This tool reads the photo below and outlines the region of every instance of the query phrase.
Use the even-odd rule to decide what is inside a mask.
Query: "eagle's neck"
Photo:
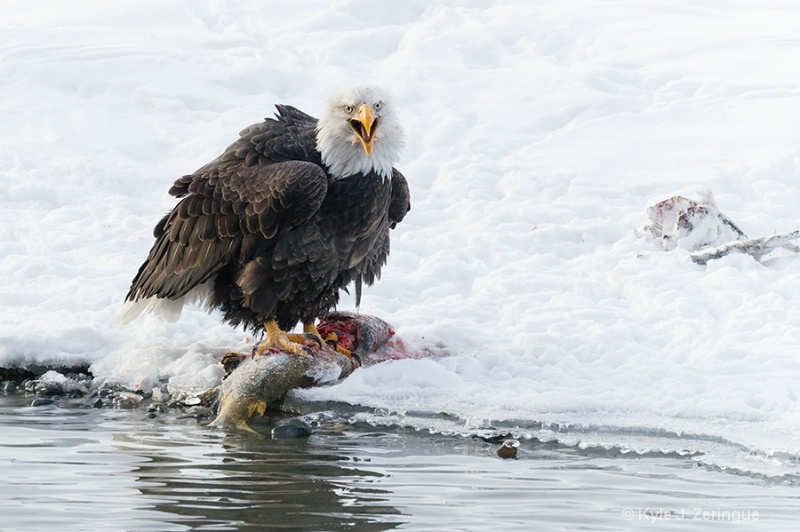
[[[354,143],[348,134],[345,138],[340,134],[332,134],[329,129],[320,124],[317,129],[316,134],[317,148],[321,154],[322,160],[334,179],[338,179],[361,173],[366,174],[373,172],[385,179],[391,178],[393,166],[398,159],[401,146],[392,141],[391,136],[376,138],[372,155],[367,155],[358,142]]]

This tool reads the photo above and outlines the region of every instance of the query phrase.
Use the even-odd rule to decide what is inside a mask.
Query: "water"
[[[31,397],[0,394],[0,530],[235,530],[251,528],[299,530],[526,530],[537,529],[646,530],[707,529],[790,530],[798,524],[800,489],[792,478],[743,475],[710,467],[692,457],[674,454],[634,456],[603,450],[587,450],[556,443],[524,439],[517,460],[502,460],[493,453],[498,444],[475,437],[437,434],[398,427],[356,422],[334,410],[309,415],[315,430],[309,438],[275,439],[206,429],[194,418],[175,410],[152,414],[143,406],[131,409],[91,408],[84,399],[31,407]],[[269,434],[269,422],[259,428]]]

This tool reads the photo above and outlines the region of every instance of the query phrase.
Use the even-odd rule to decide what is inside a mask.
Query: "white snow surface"
[[[167,378],[172,391],[201,390],[218,382],[220,354],[247,346],[253,339],[201,310],[186,309],[176,324],[145,315],[123,329],[111,328],[127,289],[153,241],[151,228],[176,202],[166,193],[174,180],[215,158],[248,125],[273,114],[275,102],[294,105],[317,117],[331,92],[342,85],[376,84],[391,90],[408,138],[400,165],[412,192],[412,211],[393,233],[391,255],[378,284],[366,289],[360,311],[383,317],[416,349],[428,348],[447,356],[389,362],[362,369],[338,385],[298,393],[303,400],[332,400],[363,407],[363,420],[470,434],[503,429],[518,436],[624,450],[692,453],[714,465],[770,475],[800,474],[800,258],[780,257],[762,262],[735,254],[699,267],[684,249],[664,252],[658,243],[633,234],[647,222],[646,206],[680,193],[694,199],[704,187],[713,191],[720,209],[751,237],[800,229],[800,12],[794,2],[592,1],[551,2],[523,0],[454,2],[349,0],[293,2],[5,1],[0,22],[0,363],[90,361],[95,376],[146,389]],[[353,298],[345,294],[340,310],[353,310]]]

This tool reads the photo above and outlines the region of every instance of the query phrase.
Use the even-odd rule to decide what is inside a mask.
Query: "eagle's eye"
[[[382,102],[378,101],[380,102],[375,103],[374,108],[376,110],[380,110],[382,107]]]
[[[346,105],[345,104],[344,109],[347,114],[352,114],[354,111],[355,110],[353,106],[351,105]]]

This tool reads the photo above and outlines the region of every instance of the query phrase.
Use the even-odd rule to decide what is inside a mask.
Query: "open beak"
[[[379,119],[373,115],[373,109],[367,104],[362,104],[359,108],[356,118],[349,120],[350,127],[355,133],[362,145],[367,155],[371,155],[376,132],[378,128]]]

